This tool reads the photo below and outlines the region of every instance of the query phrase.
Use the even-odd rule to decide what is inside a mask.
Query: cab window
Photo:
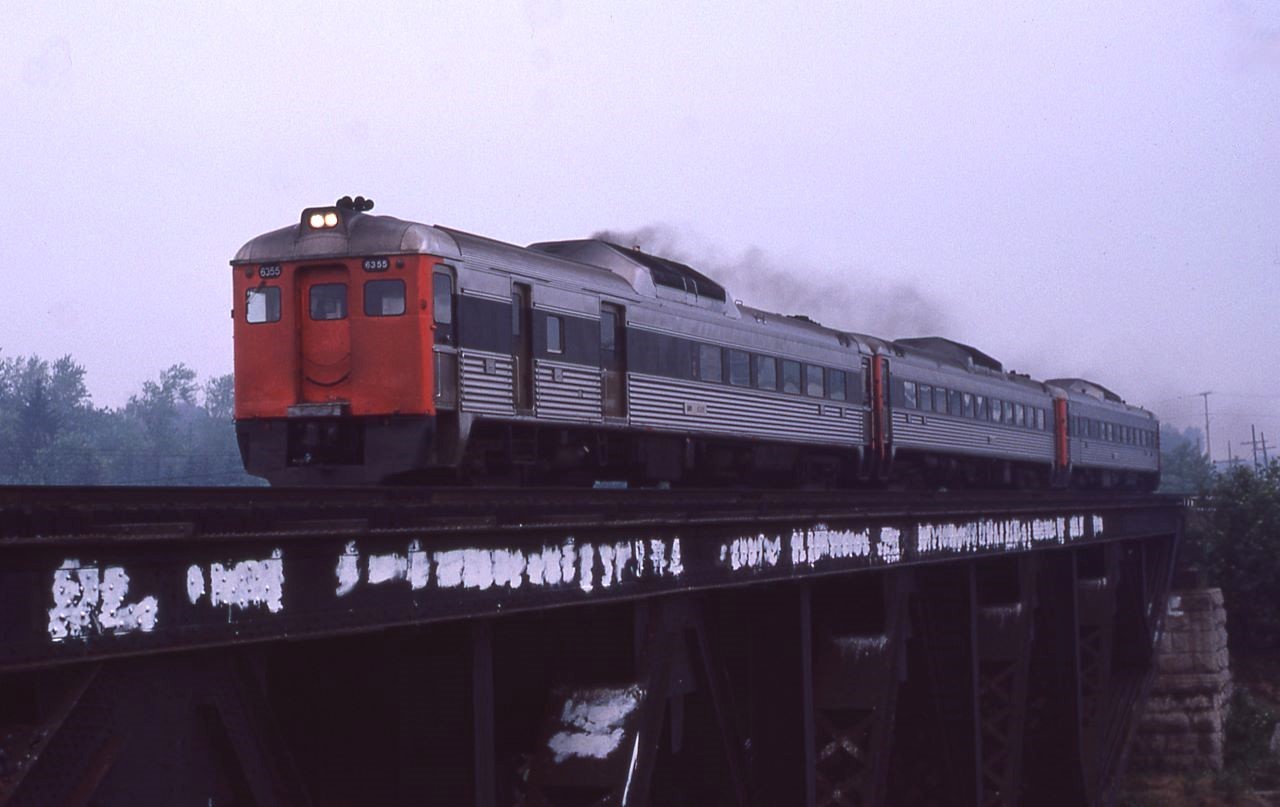
[[[437,272],[433,274],[433,314],[434,322],[439,325],[448,325],[453,323],[453,280],[451,276],[445,273]]]
[[[310,286],[309,299],[309,305],[310,315],[313,320],[339,320],[347,317],[347,287],[345,283],[329,283]]]
[[[405,285],[403,280],[395,279],[366,281],[364,289],[364,312],[366,316],[377,317],[404,315],[406,309],[405,302]]]
[[[263,287],[248,289],[246,293],[246,321],[251,324],[269,323],[279,321],[281,314],[281,292],[278,286],[264,286]]]

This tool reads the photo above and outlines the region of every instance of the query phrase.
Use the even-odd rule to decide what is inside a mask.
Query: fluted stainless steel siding
[[[997,425],[967,418],[927,413],[894,411],[892,440],[900,448],[915,448],[955,453],[1010,457],[1042,462],[1052,462],[1054,455],[1053,432]]]
[[[513,392],[513,361],[511,355],[463,349],[461,353],[461,409],[465,412],[505,415],[514,415]]]
[[[841,402],[770,393],[753,389],[710,383],[701,383],[633,373],[628,375],[628,406],[632,425],[668,430],[752,436],[793,442],[800,441],[822,444],[864,444],[865,411],[859,407]]]
[[[535,364],[535,395],[537,416],[541,419],[563,421],[596,422],[601,421],[602,403],[602,377],[600,368],[568,363],[539,360]]]
[[[1141,447],[1124,444],[1116,444],[1094,439],[1071,438],[1069,449],[1073,465],[1083,467],[1123,468],[1155,471],[1158,467],[1158,457],[1154,448]]]

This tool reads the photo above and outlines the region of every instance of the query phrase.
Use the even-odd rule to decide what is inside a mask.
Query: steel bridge
[[[0,804],[225,804],[660,805],[1094,805],[1110,801],[1152,664],[1182,521],[1182,502],[1168,497],[1032,493],[948,494],[622,490],[0,488]]]

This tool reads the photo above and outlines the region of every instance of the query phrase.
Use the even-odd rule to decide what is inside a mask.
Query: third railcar
[[[1083,486],[1153,488],[1159,477],[1158,424],[1152,414],[1083,379],[1032,381],[973,348],[940,338],[889,340],[826,328],[801,317],[775,314],[741,305],[714,281],[683,264],[600,240],[548,242],[521,247],[454,230],[375,215],[346,200],[337,206],[306,209],[300,223],[254,238],[234,258],[236,426],[245,467],[275,484],[364,483],[411,481],[714,483],[848,485],[890,482],[934,486]]]

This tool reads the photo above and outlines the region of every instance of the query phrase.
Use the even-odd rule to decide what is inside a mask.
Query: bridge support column
[[[981,566],[974,574],[977,701],[977,720],[979,727],[980,804],[984,807],[1010,807],[1018,802],[1022,778],[1022,757],[1033,619],[1036,602],[1035,577],[1036,557],[1023,556],[1009,563],[1000,563],[983,576]]]
[[[811,750],[807,774],[808,786],[816,806],[862,807],[884,803],[899,684],[905,676],[905,643],[909,630],[907,607],[912,578],[909,570],[883,574],[877,584],[866,588],[879,595],[880,602],[861,602],[848,587],[819,594],[819,609],[813,614],[811,664],[812,685]]]

